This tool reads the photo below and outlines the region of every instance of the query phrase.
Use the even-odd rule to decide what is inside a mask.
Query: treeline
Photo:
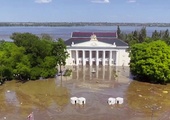
[[[137,43],[149,42],[147,43],[158,40],[162,40],[166,42],[169,46],[170,44],[170,36],[169,31],[168,29],[164,31],[156,31],[158,30],[153,31],[151,37],[148,36],[147,33],[146,27],[141,28],[141,30],[137,31],[137,30],[130,32],[132,33],[127,34],[121,31],[121,29],[118,25],[117,30],[117,32],[118,38],[124,41],[130,45],[130,46]]]
[[[68,54],[66,50],[66,46],[61,38],[58,39],[58,41],[54,41],[49,35],[44,34],[40,37],[30,33],[13,33],[11,37],[11,38],[15,42],[11,42],[1,41],[0,44],[0,77],[1,83],[6,80],[10,80],[15,79],[23,81],[30,80],[35,80],[40,78],[41,77],[45,78],[54,77],[58,70],[57,71],[57,66],[66,65],[65,61],[68,56]]]
[[[104,22],[0,22],[0,26],[48,26],[52,27],[63,26],[119,26],[117,25],[122,26],[146,26],[150,27],[148,26],[154,27],[152,26],[163,27],[170,27],[170,23],[120,23]]]

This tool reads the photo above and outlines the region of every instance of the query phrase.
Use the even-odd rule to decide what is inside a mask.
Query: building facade
[[[69,59],[68,57],[66,61],[66,65],[74,66],[72,65],[79,66],[79,65],[86,66],[86,65],[93,66],[91,65],[100,66],[98,65],[107,66],[105,65],[114,66],[129,66],[130,58],[129,59],[129,54],[127,50],[128,48],[128,44],[117,38],[117,34],[113,32],[73,32],[70,39],[68,39],[65,43],[67,46],[67,50],[69,54]]]

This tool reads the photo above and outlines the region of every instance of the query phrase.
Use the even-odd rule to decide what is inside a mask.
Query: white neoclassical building
[[[69,58],[66,61],[66,65],[71,65],[71,66],[75,65],[77,66],[81,65],[84,66],[88,65],[90,66],[94,65],[99,66],[99,65],[106,66],[106,65],[113,66],[129,66],[130,59],[129,57],[129,53],[127,52],[128,44],[121,40],[117,38],[117,34],[114,32],[73,32],[70,39],[69,39],[64,43],[67,45],[67,49],[69,54]]]

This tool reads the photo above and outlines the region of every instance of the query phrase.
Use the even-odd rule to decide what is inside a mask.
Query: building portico
[[[110,50],[94,49],[83,49],[79,50],[81,49],[78,50],[70,49],[70,53],[71,53],[70,55],[73,62],[73,65],[84,65],[82,66],[91,65],[89,66],[94,65],[98,66],[101,65],[105,66],[106,65],[116,65],[116,57],[117,51],[115,50]]]
[[[115,66],[120,66],[125,65],[123,66],[128,66],[130,60],[129,58],[129,54],[127,51],[128,45],[124,42],[121,40],[117,39],[117,34],[115,33],[106,33],[100,32],[102,33],[96,32],[98,33],[86,32],[73,32],[71,38],[65,42],[67,46],[67,50],[69,54],[69,58],[66,61],[66,65],[73,65],[77,66],[81,65],[84,66],[88,65],[90,66],[94,65],[99,66],[99,65],[106,66],[104,65]]]

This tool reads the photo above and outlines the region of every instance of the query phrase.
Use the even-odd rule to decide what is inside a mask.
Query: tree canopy
[[[158,83],[165,83],[170,82],[170,48],[164,41],[158,40],[159,41],[154,41],[149,43],[145,43],[147,42],[132,45],[130,51],[130,59],[131,57],[130,64],[130,69],[133,75],[134,75],[138,78],[137,79],[144,81]]]
[[[13,78],[20,80],[33,80],[38,79],[41,77],[45,78],[54,77],[57,72],[57,65],[65,65],[66,58],[68,57],[68,54],[66,50],[66,46],[61,38],[57,41],[52,40],[50,36],[46,35],[42,35],[42,37],[39,37],[33,34],[29,33],[13,33],[11,37],[14,41],[15,42],[8,42],[2,41],[0,44],[0,64],[1,80],[6,80],[15,79]]]

